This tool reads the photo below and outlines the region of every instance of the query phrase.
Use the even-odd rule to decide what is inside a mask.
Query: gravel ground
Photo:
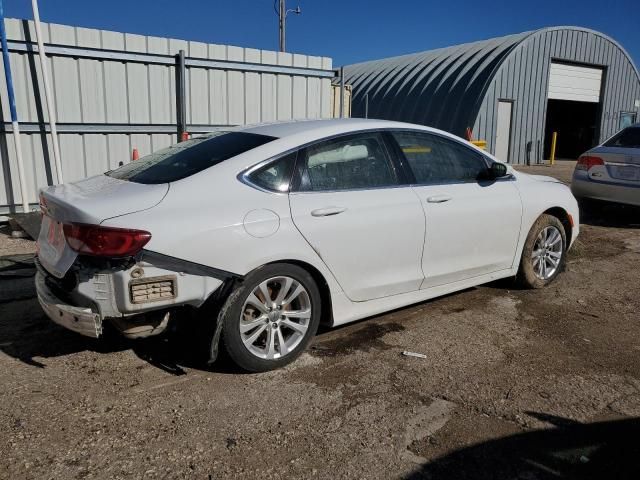
[[[17,238],[13,238],[11,235],[11,230],[8,224],[0,226],[0,257],[9,255],[35,253],[35,243],[29,239]]]
[[[0,478],[327,478],[436,478],[455,479],[640,478],[640,280],[640,216],[637,210],[608,206],[583,213],[582,234],[569,257],[566,271],[547,290],[517,291],[509,281],[486,285],[319,334],[309,352],[288,368],[264,374],[242,374],[224,359],[208,371],[188,362],[189,345],[176,340],[92,342],[55,326],[42,315],[28,278],[0,276],[0,292],[20,283],[23,299],[0,302]],[[33,252],[33,243],[12,240],[0,232],[0,254]],[[526,169],[567,179],[571,165]],[[404,349],[425,354],[426,359],[402,356]]]

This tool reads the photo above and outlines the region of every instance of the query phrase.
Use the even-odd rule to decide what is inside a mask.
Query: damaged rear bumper
[[[37,271],[35,281],[38,300],[45,313],[54,322],[63,327],[88,337],[97,338],[102,334],[102,323],[100,315],[91,309],[69,305],[62,300],[58,298],[46,284],[44,275]]]
[[[199,308],[215,292],[234,278],[233,274],[157,254],[145,252],[141,257],[124,262],[78,258],[63,278],[53,277],[36,258],[37,275],[35,281],[39,302],[49,318],[56,323],[79,334],[94,338],[101,336],[106,321],[127,338],[141,338],[161,334],[167,327],[170,315],[176,308],[185,306]]]

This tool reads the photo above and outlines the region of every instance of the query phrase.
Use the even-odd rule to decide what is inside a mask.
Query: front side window
[[[477,181],[487,170],[487,165],[481,155],[471,149],[459,143],[434,134],[418,132],[394,132],[393,135],[402,150],[418,184],[433,184],[471,182]]]
[[[397,184],[397,178],[382,139],[378,133],[364,133],[330,140],[313,146],[308,147],[301,152],[299,160],[301,177],[299,191],[327,191],[378,188]]]
[[[221,131],[213,134],[188,140],[158,151],[106,173],[106,175],[119,179],[144,184],[156,184],[172,182],[185,178],[247,151],[274,140],[274,137],[241,132],[229,132]]]
[[[253,184],[263,189],[275,192],[288,192],[290,181],[296,158],[298,152],[294,152],[272,162],[254,171],[248,175],[248,180]]]
[[[617,134],[605,143],[604,146],[612,147],[633,148],[640,148],[640,127],[634,126],[636,127],[629,127],[623,130]]]

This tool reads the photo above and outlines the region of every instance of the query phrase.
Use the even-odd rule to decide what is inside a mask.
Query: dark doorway
[[[550,158],[552,136],[553,132],[557,132],[556,159],[577,159],[580,155],[594,146],[596,142],[599,122],[599,104],[597,103],[564,100],[548,99],[545,132],[544,159]]]

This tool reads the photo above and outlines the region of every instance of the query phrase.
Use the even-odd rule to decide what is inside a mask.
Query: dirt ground
[[[463,479],[640,478],[640,212],[615,206],[598,206],[583,214],[582,233],[569,257],[566,271],[546,290],[522,291],[505,281],[468,290],[319,334],[310,351],[288,368],[264,374],[243,374],[224,359],[208,371],[187,362],[189,346],[174,340],[92,342],[60,328],[45,319],[34,296],[27,256],[17,257],[22,263],[0,267],[0,479],[88,478],[267,478],[404,478]],[[0,255],[34,252],[33,242],[10,240],[0,228]],[[533,167],[525,169],[569,180],[572,164],[553,167]],[[426,358],[402,356],[404,350],[422,353]]]

